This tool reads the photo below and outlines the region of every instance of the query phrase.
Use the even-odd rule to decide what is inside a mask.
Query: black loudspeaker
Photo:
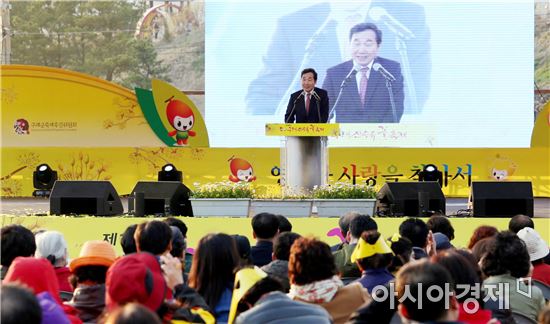
[[[165,181],[157,182],[139,181],[132,191],[129,201],[129,212],[136,216],[153,215],[163,215],[194,216],[189,198],[191,192],[183,183],[175,181]]]
[[[518,182],[514,181],[490,182],[477,181],[472,183],[469,201],[473,210],[473,216],[478,217],[511,217],[518,214],[523,214],[532,217],[534,216],[534,200],[531,182]]]
[[[82,214],[102,216],[110,216],[123,214],[123,207],[119,196],[112,184],[108,181],[56,181],[52,189],[50,197],[50,214],[56,215],[77,214]]]
[[[417,216],[419,217],[428,216],[436,212],[445,214],[446,202],[445,197],[438,182],[390,182],[385,184],[377,194],[376,212],[380,216]]]

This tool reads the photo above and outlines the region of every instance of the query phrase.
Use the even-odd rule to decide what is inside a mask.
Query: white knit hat
[[[534,229],[529,227],[522,228],[517,234],[518,237],[523,240],[526,245],[531,261],[538,260],[543,258],[549,254],[549,248],[548,243],[544,241],[538,233]]]

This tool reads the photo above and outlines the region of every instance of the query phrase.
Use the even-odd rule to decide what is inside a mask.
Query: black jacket
[[[328,119],[329,101],[328,95],[325,90],[315,87],[314,90],[319,98],[313,95],[311,97],[309,113],[306,112],[305,101],[305,95],[303,90],[295,91],[290,97],[285,116],[285,123],[292,123],[295,121],[298,123],[326,123]]]
[[[258,241],[256,245],[251,248],[251,255],[253,263],[256,266],[261,267],[268,264],[272,261],[273,246],[272,242],[266,241]]]

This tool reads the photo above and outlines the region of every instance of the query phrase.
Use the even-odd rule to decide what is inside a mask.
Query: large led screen
[[[279,0],[231,1],[209,0],[205,2],[205,117],[212,147],[276,147],[281,145],[280,138],[265,136],[265,124],[270,123],[283,123],[291,94],[301,89],[300,72],[306,68],[314,68],[318,74],[316,87],[328,89],[331,113],[329,122],[340,122],[341,137],[329,139],[330,146],[449,147],[528,147],[533,124],[533,87],[534,9],[532,1],[297,1]],[[358,72],[351,71],[368,53],[356,48],[349,34],[352,28],[365,25],[374,26],[381,32],[380,44],[376,44],[378,66],[371,65],[368,80],[366,105],[353,105],[350,98],[360,92]],[[387,111],[391,119],[368,117],[370,111]],[[382,74],[389,72],[396,80],[386,82]],[[389,96],[394,93],[393,103],[375,99]]]

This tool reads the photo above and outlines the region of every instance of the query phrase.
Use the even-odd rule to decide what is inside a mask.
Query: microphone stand
[[[322,123],[320,112],[320,107],[319,103],[320,101],[320,97],[316,98],[316,103],[318,115],[318,122],[321,123]]]
[[[411,113],[419,113],[418,104],[416,93],[416,89],[412,75],[410,70],[410,64],[407,53],[407,48],[404,37],[399,33],[395,33],[396,37],[396,48],[398,51],[401,58],[401,65],[403,73],[404,84],[406,85],[409,101],[409,108]]]
[[[341,84],[340,89],[335,102],[331,110],[329,111],[328,118],[327,122],[328,122],[333,118],[333,114],[341,98],[343,91],[344,88],[348,81],[351,77],[353,75],[355,75],[355,73],[353,73],[343,80]]]
[[[293,113],[294,113],[297,100],[302,96],[303,92],[294,100],[292,109],[289,115],[285,121],[285,123],[289,123],[288,122],[293,115]]]
[[[393,91],[392,82],[387,76],[382,73],[380,73],[384,76],[386,83],[385,81],[387,90],[388,88],[388,92],[389,94],[391,107],[392,109],[393,123],[397,123],[396,109],[395,104]]]
[[[311,94],[314,99],[315,97],[316,104],[318,115],[318,122],[321,123],[322,121],[321,122],[320,108],[319,104],[321,100],[320,96],[315,92],[315,89],[313,89]]]
[[[329,115],[328,120],[330,121],[333,117],[333,115],[334,111],[338,104],[341,98],[342,93],[343,91],[343,87],[341,87],[339,91],[339,93],[335,102],[335,103],[329,113]]]

